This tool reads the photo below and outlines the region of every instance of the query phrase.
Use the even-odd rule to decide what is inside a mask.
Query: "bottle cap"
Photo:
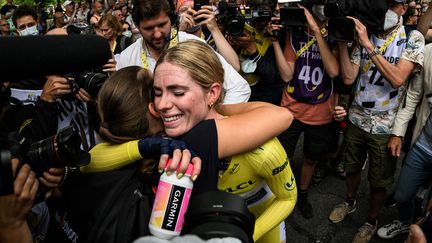
[[[194,167],[193,168],[193,164],[189,163],[187,169],[185,173],[186,174],[190,176],[192,175]],[[169,167],[170,163],[171,165],[172,159],[170,159],[172,158],[168,159],[167,163],[165,167],[165,168]],[[179,166],[180,166],[180,163],[176,170],[177,171]]]

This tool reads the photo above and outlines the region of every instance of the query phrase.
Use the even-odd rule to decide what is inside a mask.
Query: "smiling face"
[[[206,118],[209,113],[209,92],[207,92],[192,79],[188,72],[176,65],[166,62],[164,62],[157,66],[154,76],[155,106],[163,121],[165,128],[166,134],[171,137],[176,137],[184,134],[193,128],[198,123]]]

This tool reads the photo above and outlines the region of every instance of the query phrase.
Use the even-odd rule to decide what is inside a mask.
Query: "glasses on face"
[[[0,27],[6,26],[10,26],[10,24],[8,23],[4,23],[6,24],[0,24]]]
[[[20,25],[16,28],[19,30],[23,30],[27,28],[33,27],[34,26],[38,23],[35,22],[31,22],[31,23]]]

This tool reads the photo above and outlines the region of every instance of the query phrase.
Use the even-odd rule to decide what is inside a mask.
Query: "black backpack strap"
[[[127,37],[126,36],[123,36],[121,37],[120,46],[122,52],[126,47],[126,41]]]

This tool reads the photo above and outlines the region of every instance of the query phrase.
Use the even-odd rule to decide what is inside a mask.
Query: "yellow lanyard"
[[[113,54],[116,47],[116,45],[117,43],[115,39],[112,49],[112,52]]]
[[[178,41],[178,37],[177,30],[174,28],[172,28],[171,31],[171,36],[176,36],[170,40],[169,47],[167,48],[170,48],[177,45]],[[143,47],[141,54],[141,59],[143,66],[143,68],[148,69],[149,67],[147,59],[147,56],[145,52],[145,50]],[[144,41],[143,39],[143,43],[144,45]]]
[[[315,35],[305,46],[298,51],[297,52],[295,58],[296,59],[300,56],[308,49],[309,49],[310,46],[315,43],[317,39],[316,39]],[[321,30],[321,34],[324,34],[326,32],[326,28],[322,28]]]
[[[380,53],[384,54],[383,53],[384,51],[387,47],[395,38],[399,30],[400,26],[400,24],[393,32],[393,33],[390,38],[387,39],[385,43],[381,46],[380,51]],[[372,64],[372,60],[371,58],[365,66],[364,66],[362,71],[365,73],[368,71]]]

